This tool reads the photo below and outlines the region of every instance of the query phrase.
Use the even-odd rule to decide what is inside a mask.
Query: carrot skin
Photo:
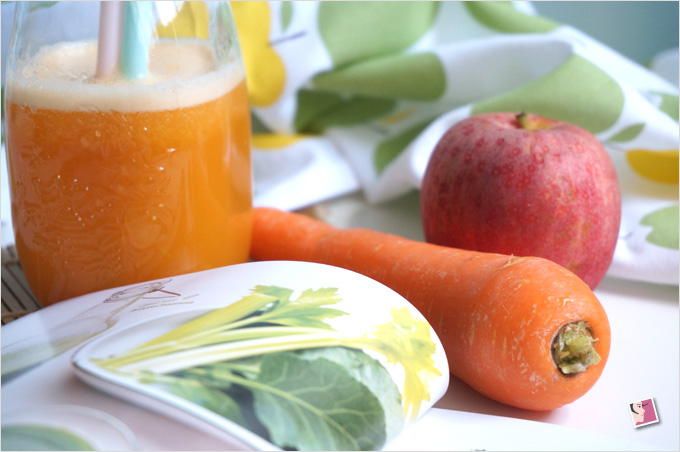
[[[441,340],[448,358],[451,373],[487,397],[512,406],[533,410],[551,410],[572,402],[584,395],[598,380],[605,366],[610,351],[610,326],[604,309],[591,289],[572,272],[548,260],[534,257],[519,257],[462,250],[415,241],[367,229],[340,229],[303,215],[267,208],[255,208],[251,256],[252,260],[290,260],[316,262],[342,267],[368,276],[391,288],[408,300],[427,318]],[[552,341],[562,325],[579,320],[587,322],[591,328],[600,362],[577,374],[564,375],[554,363],[551,352]]]

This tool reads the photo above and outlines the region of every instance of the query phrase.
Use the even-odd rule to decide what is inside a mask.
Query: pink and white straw
[[[124,12],[122,1],[100,1],[100,7],[99,30],[97,61],[95,77],[101,79],[112,76],[117,70],[122,39]]]

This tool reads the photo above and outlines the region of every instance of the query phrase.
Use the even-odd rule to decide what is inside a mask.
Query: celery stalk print
[[[331,306],[341,301],[335,288],[308,289],[292,300],[293,289],[258,285],[251,293],[232,304],[204,315],[150,341],[117,355],[94,359],[97,365],[112,372],[131,377],[207,408],[251,430],[282,448],[337,450],[376,450],[418,416],[422,403],[430,400],[429,387],[432,380],[441,375],[434,362],[435,347],[428,322],[413,317],[407,308],[391,308],[392,321],[376,326],[372,331],[353,335],[337,331],[326,321],[348,314]],[[385,367],[378,359],[399,369],[403,379],[401,392]]]

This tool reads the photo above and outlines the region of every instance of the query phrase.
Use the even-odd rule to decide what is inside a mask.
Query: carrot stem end
[[[598,364],[601,358],[595,349],[594,343],[597,339],[593,338],[589,325],[584,321],[576,321],[562,326],[554,338],[552,345],[552,351],[554,362],[561,372],[566,375],[579,373],[585,371],[589,366]]]

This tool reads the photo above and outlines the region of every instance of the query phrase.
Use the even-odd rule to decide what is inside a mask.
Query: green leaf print
[[[558,27],[559,24],[543,17],[525,14],[515,9],[511,2],[503,1],[466,1],[465,5],[467,9],[474,18],[486,26],[495,30],[506,33],[537,33],[548,32]]]
[[[264,356],[262,360],[262,368],[253,391],[256,413],[268,430],[275,444],[300,450],[377,450],[382,447],[386,439],[385,411],[380,401],[370,388],[391,385],[397,398],[399,393],[387,372],[373,359],[363,354],[338,348],[333,350],[343,353],[344,357],[340,362],[332,361],[321,354],[311,359],[295,353],[280,353]],[[354,367],[370,365],[377,371],[370,386],[356,379],[348,370]],[[392,407],[400,411],[400,404]]]
[[[118,354],[92,359],[100,367],[118,375],[125,375],[231,419],[280,447],[301,450],[378,450],[401,429],[405,422],[415,420],[425,402],[430,400],[430,382],[442,374],[435,365],[436,345],[431,338],[431,327],[424,319],[415,317],[407,307],[390,309],[391,318],[365,332],[343,332],[336,330],[330,320],[347,315],[337,304],[342,302],[337,288],[306,289],[296,298],[292,298],[294,290],[278,286],[258,285],[239,300],[195,318],[145,343]],[[394,381],[386,365],[400,369],[400,384]]]
[[[60,2],[54,1],[37,1],[32,3],[31,7],[29,8],[29,12],[33,12],[39,9],[45,8],[49,8],[55,5]]]
[[[342,96],[336,93],[304,89],[300,89],[297,94],[297,108],[294,120],[294,127],[297,132],[312,133],[321,133],[312,123],[315,119],[329,112],[343,102]]]
[[[676,250],[679,249],[679,206],[675,205],[651,212],[641,219],[640,224],[652,227],[652,231],[646,236],[646,240],[650,243],[663,247]]]
[[[259,117],[255,112],[251,110],[251,129],[253,134],[257,134],[274,133]]]
[[[659,107],[660,110],[668,115],[676,121],[678,121],[680,113],[679,110],[680,106],[679,97],[678,95],[672,95],[664,93],[657,92],[656,94],[660,96],[662,101]]]
[[[309,361],[324,358],[344,367],[347,372],[355,379],[370,389],[381,403],[385,416],[385,429],[387,438],[391,439],[395,437],[402,431],[405,419],[401,404],[401,395],[398,388],[387,371],[378,361],[364,353],[358,353],[354,350],[342,347],[329,347],[325,348],[308,349],[296,352],[297,356]]]
[[[374,154],[373,162],[377,173],[381,174],[388,165],[399,156],[408,145],[412,141],[430,124],[431,120],[424,122],[406,130],[398,135],[385,140],[379,143]]]
[[[338,94],[329,92],[306,90],[300,90],[298,94],[298,105],[294,122],[296,131],[302,133],[319,134],[329,127],[338,126],[349,126],[370,121],[388,114],[396,106],[396,101],[388,99],[379,99],[361,96],[346,98]]]
[[[543,77],[507,93],[481,102],[473,106],[471,114],[505,111],[519,112],[524,111],[568,122],[582,127],[594,134],[604,131],[614,125],[623,110],[624,96],[622,89],[608,74],[595,65],[579,55],[572,55],[561,65]]]
[[[176,375],[157,375],[151,373],[140,376],[140,382],[151,385],[158,389],[163,390],[178,397],[185,399],[222,416],[246,428],[252,429],[253,428],[242,414],[238,401],[233,398],[229,393],[225,391],[224,383],[221,388],[213,385],[207,384],[196,377],[192,378],[184,373],[181,372]]]
[[[396,55],[374,59],[317,75],[313,80],[314,86],[318,88],[333,91],[338,91],[377,97],[418,100],[436,100],[444,93],[446,86],[446,76],[442,62],[435,53],[418,53],[414,54]]]
[[[637,137],[644,127],[646,123],[639,123],[627,127],[618,132],[617,134],[612,137],[607,140],[613,142],[623,142],[630,141]]]
[[[395,2],[361,2],[357,1],[343,2],[320,2],[318,13],[318,26],[320,35],[336,68],[355,62],[399,52],[409,47],[422,37],[434,22],[438,7],[438,2],[415,1]]]
[[[281,4],[281,25],[282,31],[286,31],[290,24],[292,20],[293,12],[293,5],[291,1],[282,1]]]
[[[48,426],[36,424],[20,424],[22,425],[3,426],[1,431],[2,441],[2,450],[23,450],[68,451],[91,451],[96,449],[90,443],[73,433],[64,429]]]

